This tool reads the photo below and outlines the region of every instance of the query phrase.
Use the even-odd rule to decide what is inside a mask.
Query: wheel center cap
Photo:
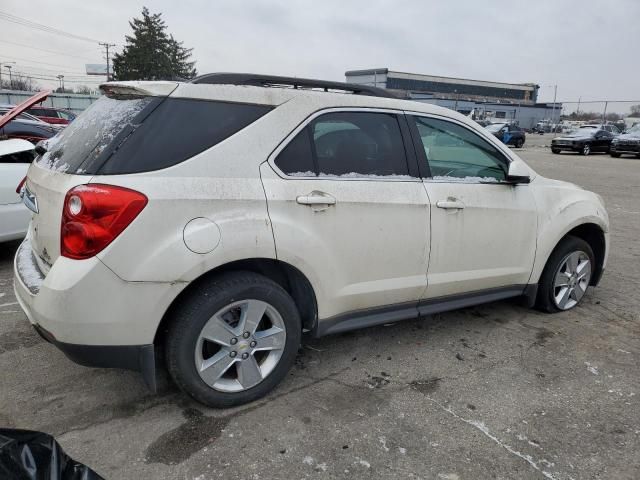
[[[244,351],[245,350],[249,349],[249,342],[243,340],[238,343],[238,350]]]

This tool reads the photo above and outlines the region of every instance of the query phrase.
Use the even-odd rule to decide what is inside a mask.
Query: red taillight
[[[16,189],[16,193],[20,195],[22,191],[24,185],[27,179],[27,177],[25,176],[18,185]]]
[[[66,194],[63,209],[61,229],[61,255],[73,259],[84,259],[92,257],[101,251],[115,239],[137,216],[144,209],[148,200],[146,196],[136,191],[121,187],[98,184],[89,184],[75,187]]]

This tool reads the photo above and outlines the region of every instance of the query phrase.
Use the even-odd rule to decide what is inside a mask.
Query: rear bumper
[[[67,358],[78,364],[89,367],[104,368],[116,368],[137,371],[141,373],[146,384],[153,393],[157,391],[155,368],[155,350],[153,344],[145,345],[85,345],[71,344],[58,341],[51,333],[39,325],[33,324],[34,329],[41,337],[61,350]]]
[[[45,277],[33,255],[28,237],[19,248],[14,261],[14,287],[16,298],[31,323],[42,336],[61,350],[72,360],[86,366],[129,369],[142,372],[148,385],[155,389],[155,365],[153,344],[158,325],[171,302],[184,287],[182,283],[173,284],[160,282],[127,282],[121,279],[96,258],[77,261],[59,257]]]

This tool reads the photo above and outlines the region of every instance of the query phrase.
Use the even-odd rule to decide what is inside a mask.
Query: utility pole
[[[110,60],[109,49],[110,47],[114,47],[117,45],[104,42],[106,43],[99,43],[99,45],[105,48],[105,53],[107,69],[106,75],[107,77],[107,81],[111,81],[110,74]]]
[[[0,62],[0,90],[2,87],[2,66],[5,65],[5,67],[10,64],[16,65],[15,64],[17,63],[12,61],[13,62]]]
[[[557,85],[558,84],[554,85],[554,95],[552,113],[552,126],[555,124],[555,113],[556,105],[557,89]],[[555,131],[555,127],[553,127]]]
[[[602,122],[603,125],[606,124],[606,114],[608,103],[609,102],[605,101],[604,109],[603,113]]]
[[[579,117],[580,112],[581,96],[580,96],[578,101],[577,110],[577,114]]]
[[[63,83],[64,75],[59,74],[61,75],[57,75],[57,79],[58,77],[61,93],[65,92],[64,91],[64,81]]]
[[[10,89],[13,89],[12,74],[12,65],[5,65],[5,68],[7,68],[9,72],[9,77]]]

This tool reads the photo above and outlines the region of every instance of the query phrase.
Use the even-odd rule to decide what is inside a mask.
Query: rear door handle
[[[465,208],[465,204],[461,201],[457,199],[453,198],[449,198],[446,200],[441,200],[436,202],[436,207],[444,209],[453,209],[460,210]]]
[[[296,200],[297,203],[303,205],[315,206],[316,205],[322,206],[323,205],[335,205],[336,201],[335,197],[323,192],[314,191],[307,195],[302,195],[297,197]]]

